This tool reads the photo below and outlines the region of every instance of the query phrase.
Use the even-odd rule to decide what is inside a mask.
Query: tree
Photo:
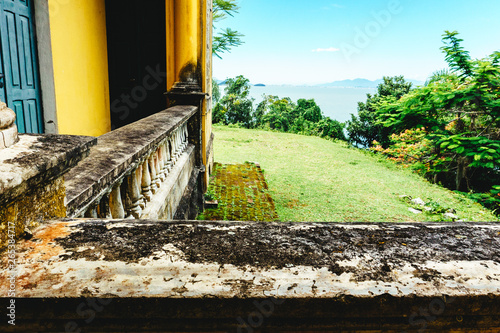
[[[297,105],[293,113],[298,116],[302,116],[306,120],[312,122],[318,122],[323,119],[323,115],[320,108],[313,99],[305,100],[307,99],[300,99],[297,101]]]
[[[378,123],[378,116],[377,111],[383,101],[393,101],[398,100],[410,91],[412,86],[412,82],[406,82],[403,76],[396,76],[394,77],[383,77],[384,82],[378,85],[377,89],[377,93],[373,95],[367,93],[367,99],[365,103],[361,102],[358,103],[358,115],[351,114],[351,120],[346,122],[349,143],[362,147],[372,147],[374,140],[386,148],[390,143],[390,138],[391,130]]]
[[[280,98],[277,96],[265,96],[263,101],[259,107],[264,108],[263,114],[261,118],[263,127],[266,127],[283,132],[288,132],[290,129],[293,122],[293,118],[292,113],[295,106],[289,97],[284,98]]]
[[[213,109],[213,123],[238,124],[247,128],[261,128],[293,133],[317,136],[345,140],[344,129],[344,124],[324,116],[320,108],[313,99],[299,99],[296,105],[289,97],[281,98],[277,96],[265,95],[255,110],[253,110],[253,103],[254,99],[249,97],[251,86],[248,79],[241,75],[234,78],[226,79],[225,95],[216,104]]]
[[[253,109],[253,98],[249,98],[250,84],[248,79],[240,75],[235,78],[231,78],[226,80],[225,94],[215,106],[213,112],[213,123],[236,124],[240,124],[247,128],[253,127],[252,115]]]
[[[229,52],[232,48],[244,44],[241,38],[245,36],[240,33],[229,28],[224,29],[220,29],[217,35],[213,37],[213,41],[212,50],[213,54],[219,58],[222,58],[221,53]],[[236,0],[214,0],[213,5],[213,21],[214,25],[213,27],[214,31],[219,29],[215,28],[215,23],[219,22],[224,19],[228,16],[233,16],[233,14],[238,13],[239,8],[237,4]]]
[[[219,102],[221,98],[221,94],[219,85],[216,81],[212,79],[212,100],[214,104],[214,105],[218,103],[220,103]]]
[[[289,97],[281,98],[277,96],[265,96],[263,101],[258,106],[254,114],[255,122],[257,127],[268,128],[284,132],[318,136],[326,138],[345,140],[344,129],[344,124],[323,115],[320,108],[313,99],[299,99],[295,105]]]
[[[433,147],[421,156],[421,162],[427,165],[427,175],[453,189],[464,191],[490,192],[500,203],[498,192],[500,181],[500,68],[500,52],[495,52],[486,58],[473,60],[461,46],[462,40],[457,37],[459,33],[446,31],[443,37],[444,46],[441,48],[452,72],[441,72],[431,78],[426,86],[414,90],[399,100],[385,103],[378,111],[379,124],[394,131],[402,131],[406,129],[424,128],[428,134],[426,138]]]
[[[340,122],[336,120],[332,120],[330,117],[325,117],[316,123],[314,131],[316,132],[318,136],[331,138],[345,141],[346,139],[344,132],[345,124]]]

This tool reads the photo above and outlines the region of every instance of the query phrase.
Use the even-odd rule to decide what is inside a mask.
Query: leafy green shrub
[[[461,193],[479,203],[493,211],[497,216],[500,215],[500,185],[494,185],[489,192],[485,193]]]
[[[374,112],[375,124],[382,126],[391,133],[388,147],[383,144],[376,146],[374,150],[386,155],[390,158],[407,165],[413,164],[414,168],[424,173],[426,177],[451,189],[469,193],[470,197],[487,206],[498,208],[498,188],[500,180],[500,52],[495,52],[487,58],[473,60],[461,46],[462,40],[457,37],[458,33],[446,31],[443,37],[445,58],[452,71],[438,72],[429,79],[426,86],[415,89],[398,99],[390,98],[380,100],[375,106]],[[405,133],[413,137],[413,144],[404,140]]]

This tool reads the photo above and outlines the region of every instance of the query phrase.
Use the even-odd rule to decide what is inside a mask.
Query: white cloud
[[[313,52],[335,52],[340,51],[340,49],[332,47],[328,48],[318,48],[311,51]]]
[[[342,9],[346,7],[344,5],[336,4],[338,3],[334,3],[332,4],[331,4],[322,8],[324,10],[329,10],[333,8]]]

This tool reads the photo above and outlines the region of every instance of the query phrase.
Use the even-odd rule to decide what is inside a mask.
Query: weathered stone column
[[[17,127],[15,123],[16,116],[13,110],[9,109],[6,104],[0,101],[0,149],[7,148],[18,142],[19,140]]]

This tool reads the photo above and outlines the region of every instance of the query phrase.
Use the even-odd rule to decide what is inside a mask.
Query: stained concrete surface
[[[459,223],[451,224],[303,223],[199,222],[180,222],[116,220],[55,220],[39,228],[31,239],[17,244],[17,296],[22,298],[24,328],[43,331],[62,327],[73,319],[91,331],[246,331],[242,321],[248,324],[248,318],[264,318],[257,328],[265,332],[308,330],[337,331],[395,331],[419,332],[424,326],[429,331],[473,332],[478,329],[485,331],[500,328],[500,223],[467,224]],[[85,323],[77,310],[81,303],[95,298],[110,303],[95,315],[97,320]],[[0,274],[0,293],[7,293],[8,269]],[[2,266],[7,268],[4,256]]]

